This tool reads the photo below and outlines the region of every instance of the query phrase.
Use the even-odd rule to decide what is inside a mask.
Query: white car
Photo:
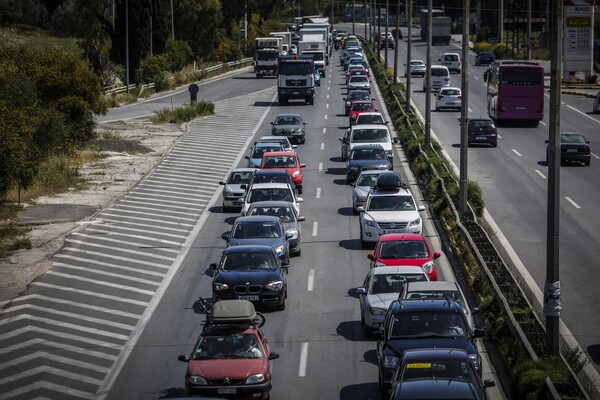
[[[388,127],[382,124],[358,125],[354,124],[350,129],[347,129],[343,137],[338,139],[341,141],[341,157],[343,161],[346,161],[353,147],[357,145],[379,145],[383,147],[390,161],[393,166],[393,143],[398,143],[397,137],[392,138]]]
[[[392,301],[397,300],[405,285],[409,282],[429,282],[428,276],[420,266],[386,266],[370,269],[362,286],[356,289],[356,293],[358,294],[361,308],[361,320],[367,337],[370,337],[372,332],[380,327],[388,308]]]
[[[353,186],[352,193],[353,213],[358,214],[358,207],[363,206],[366,198],[370,190],[376,185],[377,179],[381,172],[384,172],[381,170],[362,170],[358,176],[355,182],[350,185]]]
[[[454,71],[458,73],[462,72],[461,71],[461,64],[460,55],[457,53],[444,53],[440,59],[437,61],[441,61],[442,65],[447,67],[450,71]]]
[[[380,185],[372,189],[367,196],[363,206],[358,207],[360,227],[361,246],[365,248],[370,244],[378,242],[380,236],[389,233],[422,233],[423,222],[420,213],[425,210],[425,206],[417,206],[414,198],[408,187],[404,185],[389,187],[383,187]],[[391,174],[398,174],[390,171],[391,172],[382,172],[378,178],[378,182],[383,181],[382,177],[387,177]],[[400,181],[399,177],[396,181]]]
[[[449,297],[455,301],[460,305],[464,312],[470,325],[471,329],[475,328],[473,315],[479,313],[479,309],[477,308],[470,309],[463,293],[458,283],[451,281],[431,281],[429,282],[412,282],[405,285],[398,299],[405,300],[443,299]]]
[[[295,209],[297,215],[300,215],[300,203],[304,201],[301,197],[297,197],[296,191],[287,183],[257,183],[251,185],[248,189],[242,206],[241,215],[245,216],[251,204],[260,201],[284,201],[292,203]]]
[[[384,118],[382,114],[378,112],[362,112],[357,115],[354,125],[385,125],[388,123]]]
[[[460,110],[462,105],[462,98],[461,89],[456,87],[447,87],[445,88],[441,88],[436,97],[436,106],[435,110],[438,111],[442,109],[451,109]]]
[[[439,65],[432,65],[431,68],[431,91],[437,91],[443,87],[450,87],[450,73],[447,67]],[[426,91],[426,79],[423,79],[423,83],[422,87],[424,92]]]
[[[410,73],[411,77],[412,75],[416,75],[424,77],[426,74],[426,65],[422,60],[414,59],[416,60],[411,60],[409,68]],[[407,72],[405,72],[405,76],[407,76]]]
[[[600,113],[600,91],[598,91],[595,97],[593,104],[593,113]]]
[[[255,144],[260,143],[281,143],[282,147],[283,147],[283,151],[295,151],[293,150],[297,148],[297,145],[292,145],[287,137],[288,136],[264,136],[260,137],[258,142],[255,142]]]
[[[363,75],[354,75],[349,78],[347,86],[347,91],[348,93],[352,91],[353,90],[366,90],[370,92],[371,90],[370,82],[367,76]]]

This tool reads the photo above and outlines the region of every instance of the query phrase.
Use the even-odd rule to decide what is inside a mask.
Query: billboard
[[[568,78],[569,73],[580,72],[584,72],[587,77],[593,73],[593,50],[594,28],[594,6],[595,0],[564,0],[563,61],[563,69],[565,78]]]

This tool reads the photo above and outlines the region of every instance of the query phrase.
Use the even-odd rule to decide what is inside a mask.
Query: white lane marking
[[[330,86],[328,86],[327,88],[328,92],[330,90]],[[329,81],[329,83],[330,83],[330,82]]]
[[[540,171],[536,169],[537,170],[533,170],[543,179],[547,179],[547,177]]]
[[[547,126],[547,125],[544,121],[540,121],[541,124],[545,126]]]
[[[323,150],[324,150],[325,144],[326,143],[321,143],[320,149]]]
[[[330,95],[328,94],[327,93],[326,98],[329,99]]]
[[[128,318],[139,318],[142,314],[137,314],[119,311],[102,307],[95,306],[88,304],[84,304],[73,301],[49,297],[41,295],[35,294],[31,294],[33,295],[21,296],[16,298],[11,301],[14,303],[18,303],[18,302],[27,300],[27,301],[36,299],[41,300],[45,302],[51,302],[63,305],[67,305],[77,307],[84,308],[89,311],[91,310],[103,313],[109,313],[113,315],[117,315],[122,316]]]
[[[502,136],[498,134],[497,137],[497,138],[502,139],[503,137]]]
[[[512,149],[512,150],[516,155],[520,157],[522,156],[516,149]]]
[[[56,285],[48,284],[41,282],[35,281],[29,284],[31,285],[38,286],[48,288],[55,290],[63,291],[85,295],[115,301],[131,304],[142,306],[147,306],[148,302],[127,299],[122,296],[115,296],[102,294],[94,291],[81,290],[68,287],[60,285]],[[0,321],[0,326],[6,321]]]
[[[22,372],[0,380],[0,384],[3,384],[21,379],[28,378],[32,380],[36,378],[33,378],[38,374],[53,374],[57,372],[55,368],[48,366],[40,366],[30,369],[26,370]],[[103,381],[83,375],[63,370],[60,370],[60,375],[68,378],[72,380],[84,382],[93,385],[99,386]]]
[[[591,153],[591,155],[597,159],[600,159],[600,157],[594,153]]]
[[[301,348],[300,362],[299,369],[299,376],[302,377],[306,376],[307,359],[308,347],[308,342],[303,342]]]
[[[316,197],[318,200],[321,196],[321,189],[319,186],[316,191]]]
[[[323,134],[327,133],[326,132],[326,128],[323,128]]]
[[[469,107],[468,106],[468,111],[471,112],[473,112],[473,110]]]
[[[479,80],[479,77],[477,76],[473,77],[477,80]]]
[[[308,275],[307,291],[313,291],[314,283],[314,279],[315,271],[314,269],[310,269]]]
[[[324,117],[325,121],[326,120],[328,119],[328,115],[326,114]]]
[[[312,236],[317,236],[318,228],[318,221],[315,221],[313,224]]]
[[[319,163],[318,168],[319,171],[322,171],[323,169],[323,163]]]
[[[578,113],[587,118],[597,123],[600,123],[600,121],[579,110],[574,107],[570,105],[567,105],[567,107]]]
[[[326,108],[329,108],[329,103],[327,103],[326,106]]]
[[[576,209],[580,209],[582,208],[569,197],[567,196],[564,198],[571,203]]]

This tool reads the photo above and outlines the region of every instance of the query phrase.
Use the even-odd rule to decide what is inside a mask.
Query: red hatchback
[[[441,256],[441,252],[432,252],[427,239],[422,234],[408,233],[402,233],[398,234],[387,234],[381,235],[372,254],[368,254],[368,259],[371,260],[370,267],[389,266],[400,266],[404,265],[411,266],[421,266],[429,276],[430,280],[436,281],[438,273],[434,260]]]
[[[374,112],[378,111],[373,101],[369,100],[358,100],[353,102],[350,108],[349,119],[349,124],[352,125],[355,123],[358,115],[363,112]]]
[[[269,399],[271,387],[272,361],[280,356],[276,353],[272,353],[266,340],[259,328],[265,319],[259,318],[251,302],[243,300],[222,300],[215,303],[210,310],[211,314],[190,355],[180,355],[178,359],[188,364],[185,380],[186,396],[199,395],[203,397],[235,399]]]
[[[301,169],[306,167],[306,164],[301,164],[296,152],[288,151],[283,151],[279,152],[268,152],[263,154],[262,161],[260,168],[263,169],[274,169],[287,170],[296,186],[299,195],[302,193],[303,174]]]

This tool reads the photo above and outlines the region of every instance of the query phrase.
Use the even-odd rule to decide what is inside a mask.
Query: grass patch
[[[56,36],[49,32],[35,27],[22,25],[15,25],[13,26],[0,28],[0,40],[18,45],[23,45],[31,49],[36,50],[47,51],[53,49],[64,49],[81,55],[82,53],[77,44],[78,39],[73,37],[66,37]]]
[[[164,109],[155,111],[155,116],[151,119],[153,123],[181,123],[188,122],[197,117],[214,114],[214,103],[202,100],[193,104],[173,109]]]

